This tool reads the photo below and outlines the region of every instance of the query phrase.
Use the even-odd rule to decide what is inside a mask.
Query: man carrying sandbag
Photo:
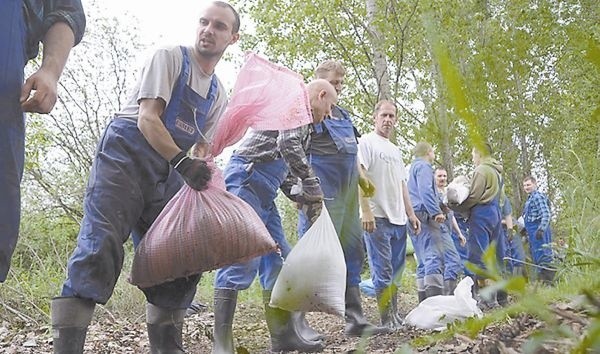
[[[504,271],[504,258],[506,244],[504,239],[505,235],[502,231],[502,219],[501,210],[505,197],[502,174],[504,169],[501,164],[492,157],[491,145],[482,143],[472,148],[472,160],[475,167],[467,199],[453,209],[469,213],[468,225],[469,229],[468,248],[468,257],[470,262],[485,270],[483,254],[493,242],[496,246],[496,257],[499,270]],[[484,299],[479,296],[479,290],[488,284],[488,280],[474,275],[473,295],[478,301],[480,307],[491,308],[499,306],[498,305],[495,291],[489,299]]]
[[[361,137],[358,145],[359,149],[358,154],[361,165],[366,169],[366,173],[376,186],[386,186],[376,190],[374,196],[370,198],[361,195],[361,220],[365,232],[364,237],[382,325],[394,330],[400,328],[402,321],[398,314],[397,301],[397,291],[401,284],[401,278],[405,263],[407,233],[406,224],[410,220],[410,227],[418,234],[420,230],[420,223],[413,210],[406,183],[408,177],[400,149],[389,140],[397,121],[395,103],[383,99],[375,105],[374,119],[375,127],[374,131]]]
[[[266,320],[271,339],[272,352],[287,351],[314,352],[322,351],[324,347],[322,341],[307,340],[300,335],[290,312],[275,308],[269,306],[272,290],[285,258],[290,251],[290,247],[285,238],[281,219],[274,201],[281,186],[284,193],[303,205],[313,222],[320,214],[323,196],[319,181],[307,161],[305,151],[312,125],[306,125],[298,128],[282,131],[253,131],[235,151],[224,171],[227,190],[250,204],[265,224],[271,236],[280,248],[281,254],[274,252],[247,262],[236,264],[219,269],[216,274],[215,282],[214,305],[215,320],[213,353],[234,353],[232,330],[233,319],[237,303],[238,291],[247,289],[251,284],[258,273],[263,291]],[[307,87],[314,123],[322,121],[331,111],[331,107],[338,100],[335,90],[326,80],[316,80],[309,83]],[[283,184],[289,174],[301,181],[301,195],[292,197],[289,186]]]
[[[227,103],[226,92],[214,73],[214,69],[227,47],[238,40],[240,23],[238,13],[227,2],[215,1],[206,5],[200,14],[195,45],[191,47],[175,47],[160,49],[147,61],[129,101],[108,125],[98,146],[89,179],[84,204],[84,214],[76,248],[68,263],[68,277],[63,286],[61,296],[53,299],[51,305],[55,353],[81,353],[96,303],[105,304],[110,298],[122,267],[124,256],[123,244],[132,233],[142,236],[169,200],[185,183],[197,190],[205,189],[212,174],[204,161],[186,154],[196,142],[200,148],[210,141],[215,127]],[[200,274],[143,289],[148,302],[146,316],[151,353],[183,353],[182,338],[182,326],[185,310],[193,300]]]
[[[368,179],[361,175],[357,155],[357,139],[358,133],[353,124],[349,113],[338,105],[332,107],[332,114],[320,124],[316,125],[311,135],[311,142],[308,152],[310,164],[321,181],[325,197],[325,203],[335,227],[345,256],[347,271],[345,298],[345,318],[346,324],[344,333],[349,336],[373,335],[387,332],[387,328],[375,326],[368,322],[363,312],[359,285],[361,281],[361,273],[364,262],[364,247],[359,212],[358,187],[371,196],[375,189]],[[325,79],[334,86],[338,94],[342,92],[345,69],[340,62],[333,60],[324,60],[315,71],[315,76],[320,79]],[[310,228],[305,213],[300,212],[298,229],[300,236]],[[301,313],[299,320],[306,335],[320,335],[310,328]]]

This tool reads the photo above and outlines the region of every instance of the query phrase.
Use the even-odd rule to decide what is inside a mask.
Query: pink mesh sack
[[[245,57],[245,62],[236,80],[231,99],[222,117],[215,133],[212,149],[212,156],[218,156],[224,148],[238,142],[244,135],[249,126],[256,130],[282,130],[295,128],[312,122],[308,93],[302,76],[286,68],[273,63],[249,51]]]
[[[300,75],[249,52],[236,81],[231,99],[218,125],[212,147],[209,163],[213,169],[213,177],[206,190],[199,192],[186,185],[169,201],[152,225],[136,249],[129,281],[133,284],[143,288],[240,262],[274,251],[277,247],[263,223],[252,207],[236,196],[226,191],[222,174],[214,164],[213,156],[218,156],[224,149],[240,140],[248,128],[276,130],[291,129],[312,122],[306,88]]]

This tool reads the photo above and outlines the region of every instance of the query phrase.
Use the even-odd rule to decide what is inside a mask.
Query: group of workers
[[[269,306],[271,292],[289,249],[275,202],[279,189],[298,205],[300,238],[318,217],[324,204],[331,216],[343,250],[346,266],[345,335],[366,336],[395,331],[403,323],[397,308],[399,282],[405,263],[407,234],[411,237],[418,259],[417,280],[418,299],[452,293],[463,267],[462,257],[483,268],[481,254],[495,240],[500,263],[504,260],[505,236],[513,225],[507,221],[503,232],[503,197],[502,168],[490,157],[491,151],[482,145],[473,149],[474,172],[469,197],[454,212],[440,201],[448,174],[441,168],[433,170],[434,151],[431,145],[422,141],[414,147],[415,158],[407,172],[401,151],[390,139],[397,121],[397,107],[392,101],[380,100],[373,110],[374,130],[360,137],[348,111],[336,104],[342,90],[345,70],[339,62],[327,59],[316,68],[315,79],[306,85],[314,123],[285,131],[252,131],[232,155],[224,171],[226,189],[248,203],[263,221],[280,250],[246,262],[220,268],[216,273],[214,295],[214,353],[234,353],[232,328],[239,290],[247,289],[258,274],[264,295],[265,316],[273,351],[322,352],[324,335],[311,328],[303,313],[286,311]],[[224,1],[211,1],[200,14],[195,45],[158,49],[146,62],[126,105],[110,120],[99,143],[92,166],[84,201],[84,214],[75,249],[68,262],[68,274],[60,295],[51,302],[54,353],[81,353],[96,304],[104,304],[109,300],[124,263],[124,244],[131,235],[136,245],[169,200],[185,183],[195,190],[205,190],[212,174],[204,158],[228,97],[214,70],[225,50],[239,39],[240,18],[236,10]],[[81,40],[86,23],[80,0],[7,0],[2,3],[0,41],[3,48],[12,48],[2,60],[0,166],[2,245],[0,249],[0,281],[5,281],[18,233],[20,203],[19,186],[23,170],[24,112],[49,113],[56,100],[56,85],[71,48]],[[147,327],[151,353],[183,353],[182,322],[196,292],[200,274],[145,288]],[[550,264],[552,256],[543,246],[550,242],[548,201],[536,188],[535,179],[529,178],[523,183],[530,196],[525,206],[524,219],[535,263]],[[364,315],[359,287],[366,248],[382,324],[370,324]],[[39,41],[44,43],[42,67],[23,84],[23,65],[36,54]]]

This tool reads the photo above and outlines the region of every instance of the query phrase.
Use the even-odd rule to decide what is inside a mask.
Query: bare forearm
[[[150,114],[140,114],[138,121],[138,127],[148,142],[165,160],[169,161],[173,159],[182,149],[178,146],[176,144],[164,125],[161,121],[158,115],[154,116]]]
[[[57,81],[60,77],[64,68],[70,52],[75,43],[74,35],[70,27],[65,22],[58,22],[50,27],[43,40],[43,48],[42,69],[52,74]]]

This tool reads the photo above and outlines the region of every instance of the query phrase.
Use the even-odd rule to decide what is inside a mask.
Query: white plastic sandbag
[[[465,176],[460,175],[456,177],[447,187],[445,197],[447,199],[445,202],[451,205],[457,205],[463,203],[467,198],[469,194],[470,187],[470,183],[469,179]]]
[[[439,295],[428,298],[423,301],[405,317],[405,323],[423,329],[432,329],[441,330],[446,328],[446,324],[459,320],[474,316],[481,317],[482,313],[471,293],[471,289],[473,285],[473,280],[469,277],[465,277],[457,286],[452,296],[445,296]]]
[[[343,251],[334,226],[327,210],[323,204],[322,212],[315,222],[298,242],[286,258],[273,289],[270,302],[270,306],[290,311],[315,312],[323,312],[344,317],[345,307],[346,268]]]

